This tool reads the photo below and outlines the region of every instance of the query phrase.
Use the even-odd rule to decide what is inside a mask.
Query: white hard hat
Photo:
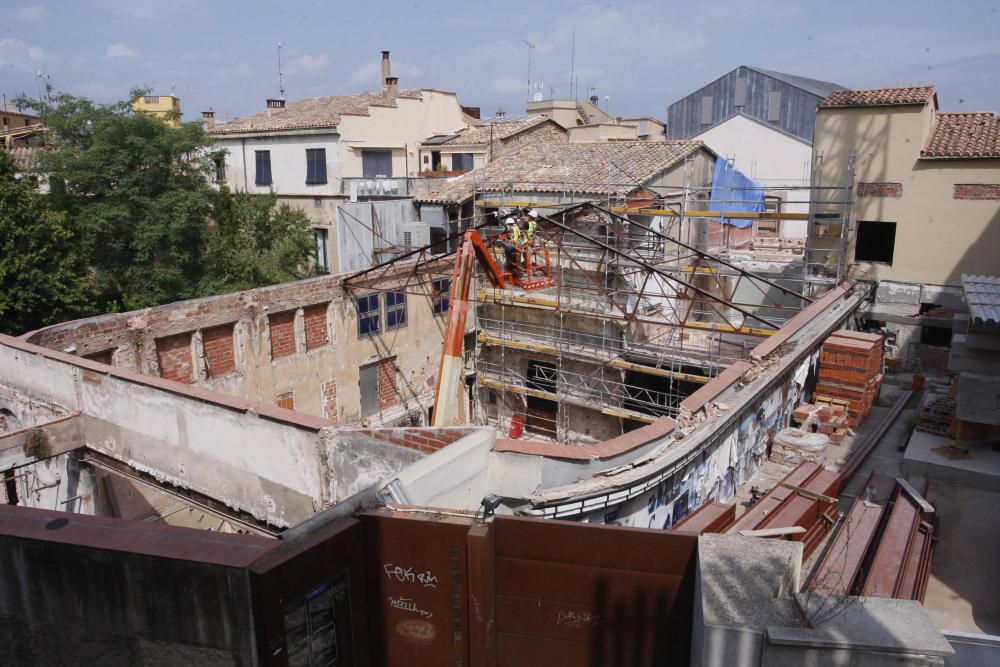
[[[537,210],[533,208],[528,211],[528,215],[533,218],[537,218],[539,214],[538,214]]]
[[[505,221],[505,226],[512,226],[516,223],[513,217],[508,217]]]

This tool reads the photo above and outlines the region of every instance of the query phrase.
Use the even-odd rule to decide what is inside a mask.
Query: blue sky
[[[276,43],[284,43],[287,99],[377,89],[380,50],[392,50],[393,69],[403,87],[429,86],[457,91],[463,104],[482,107],[485,116],[502,107],[509,112],[522,111],[527,97],[528,40],[533,44],[531,78],[559,97],[568,96],[572,37],[575,25],[575,70],[581,99],[592,85],[613,114],[665,117],[667,105],[743,63],[857,87],[936,83],[943,111],[1000,111],[1000,0],[945,2],[723,0],[678,2],[604,2],[465,0],[461,2],[332,2],[229,0],[4,0],[4,24],[0,31],[0,92],[10,98],[19,93],[37,94],[35,72],[45,72],[56,89],[106,102],[127,97],[130,87],[144,86],[166,95],[173,85],[188,120],[197,119],[201,110],[213,106],[220,120],[261,110],[267,97],[276,96]]]

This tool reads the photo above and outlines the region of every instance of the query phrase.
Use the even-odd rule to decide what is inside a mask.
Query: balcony
[[[349,195],[352,200],[359,198],[379,198],[408,197],[416,194],[414,186],[416,179],[403,177],[382,177],[366,178],[346,177],[341,179],[341,194]]]

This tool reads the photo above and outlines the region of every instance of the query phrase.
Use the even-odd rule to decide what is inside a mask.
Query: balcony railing
[[[380,197],[407,197],[416,194],[413,182],[417,179],[402,177],[384,177],[366,178],[346,177],[341,179],[342,194],[350,195],[352,199],[357,198]]]

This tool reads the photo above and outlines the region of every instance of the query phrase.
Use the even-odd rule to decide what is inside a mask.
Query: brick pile
[[[846,408],[848,426],[855,428],[867,417],[878,395],[882,381],[883,342],[882,335],[843,330],[834,333],[821,345],[819,365],[819,381],[814,392],[814,402],[832,406],[841,405]]]
[[[793,413],[792,418],[793,423],[802,431],[820,433],[828,436],[831,442],[838,444],[846,437],[848,428],[851,424],[846,402],[839,400],[835,402],[829,401],[818,402],[814,404],[800,404]]]

